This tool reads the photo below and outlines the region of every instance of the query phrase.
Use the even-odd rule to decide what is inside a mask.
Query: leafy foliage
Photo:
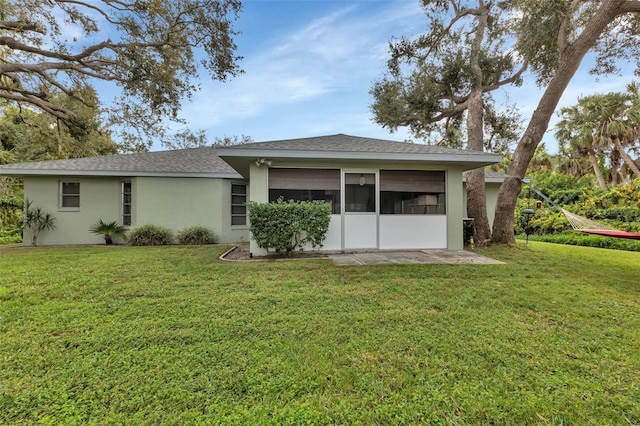
[[[424,0],[423,5],[428,23],[425,34],[411,39],[405,37],[390,43],[390,57],[387,71],[383,79],[375,83],[371,91],[374,101],[371,108],[376,122],[394,131],[399,127],[407,127],[414,136],[426,139],[433,143],[479,151],[489,148],[498,151],[506,151],[509,144],[516,141],[521,120],[511,107],[505,114],[496,109],[491,98],[492,92],[512,84],[519,85],[528,63],[515,54],[506,40],[510,26],[511,2],[459,1]],[[475,218],[474,237],[477,243],[485,244],[490,240],[491,230],[486,209],[484,175],[481,170],[471,170],[467,177],[467,216]]]
[[[584,200],[585,194],[594,190],[594,182],[592,178],[588,176],[578,177],[571,175],[558,173],[554,173],[550,171],[545,171],[531,175],[531,184],[549,198],[558,204],[563,205],[575,203]],[[529,194],[529,189],[525,186],[520,195],[521,198],[528,198]],[[534,193],[531,197],[539,198]]]
[[[640,179],[636,179],[630,183],[609,189],[599,189],[593,185],[593,179],[588,177],[578,178],[574,176],[545,172],[532,176],[532,185],[562,207],[574,213],[602,223],[623,231],[640,232]],[[573,233],[571,226],[559,209],[553,208],[535,194],[528,191],[526,186],[521,193],[516,212],[516,234],[523,233],[527,224],[531,234],[540,236],[547,235]],[[585,241],[589,246],[608,247],[608,242],[601,245],[595,245],[585,236],[575,238],[571,241]],[[535,214],[530,218],[521,212],[529,207],[535,209]],[[613,240],[613,238],[592,236],[592,238],[603,240]],[[536,208],[536,201],[541,201],[540,209]]]
[[[515,142],[520,125],[520,117],[511,107],[502,112],[496,108],[490,96],[491,92],[510,84],[520,85],[522,81],[521,76],[526,68],[526,63],[520,63],[503,37],[509,26],[509,15],[510,5],[506,2],[489,3],[485,2],[471,2],[470,6],[463,7],[453,2],[429,0],[423,2],[427,21],[427,31],[418,37],[410,39],[405,37],[390,42],[390,57],[385,75],[381,80],[375,82],[370,92],[374,99],[371,109],[376,122],[393,131],[400,127],[407,127],[415,137],[426,139],[430,142],[461,148],[469,138],[466,131],[465,112],[473,108],[471,92],[475,89],[481,90],[484,104],[480,106],[486,116],[484,132],[486,136],[485,145],[495,151],[503,151],[509,143]],[[479,146],[470,149],[481,149],[482,141]]]
[[[125,240],[127,239],[126,234],[126,228],[118,223],[117,221],[105,222],[101,219],[89,228],[89,231],[95,234],[103,235],[106,244],[113,244],[113,237],[119,237]]]
[[[22,234],[21,236],[22,229],[15,227],[17,228],[0,229],[0,245],[9,244],[14,244],[22,242]]]
[[[12,197],[8,197],[6,198],[0,197],[0,230],[17,229],[21,228],[23,217],[23,204],[19,199]],[[0,184],[2,183],[2,179],[0,177]]]
[[[212,230],[203,226],[192,226],[178,231],[176,237],[180,244],[189,245],[197,245],[214,244],[216,236]]]
[[[605,94],[598,94],[580,98],[577,104],[569,107],[561,108],[562,119],[556,126],[556,136],[562,150],[566,151],[568,146],[578,158],[588,158],[601,188],[606,188],[607,184],[606,177],[603,170],[606,163],[609,170],[608,176],[611,184],[616,185],[628,176],[633,175],[640,178],[640,170],[627,151],[636,150],[639,139],[638,129],[640,125],[640,97],[638,84],[632,83],[627,86],[627,92],[612,92]]]
[[[236,65],[233,22],[242,5],[239,0],[167,0],[124,2],[81,2],[69,0],[46,2],[27,0],[18,2],[2,0],[0,6],[2,17],[0,47],[2,53],[0,97],[8,103],[29,109],[36,108],[60,121],[72,132],[83,132],[87,125],[74,108],[58,101],[55,96],[63,94],[90,108],[98,109],[94,100],[84,95],[77,87],[89,87],[95,80],[113,84],[122,92],[108,112],[110,124],[120,125],[123,142],[135,146],[142,136],[163,138],[167,129],[162,118],[180,121],[178,114],[182,100],[191,96],[197,89],[198,68],[203,67],[214,79],[222,81],[241,72]],[[195,54],[200,50],[204,52],[203,59],[198,61]]]
[[[145,246],[166,245],[173,244],[174,239],[172,231],[165,227],[150,224],[146,224],[132,229],[129,234],[128,239],[128,244],[134,246]]]
[[[194,148],[209,146],[229,146],[254,142],[250,136],[242,134],[241,136],[236,135],[232,136],[214,137],[213,143],[209,142],[205,131],[201,130],[195,133],[187,128],[180,131],[173,135],[172,139],[164,142],[163,145],[167,148],[173,150],[179,149]]]
[[[302,250],[304,246],[308,244],[314,249],[322,246],[327,234],[330,220],[331,209],[328,203],[315,201],[285,201],[281,198],[273,203],[262,203],[250,202],[248,206],[250,226],[250,231],[258,246],[265,249],[273,249],[278,252],[284,252],[288,254],[297,249]]]
[[[622,62],[639,57],[640,51],[636,40],[637,32],[637,17],[632,12],[637,12],[637,6],[631,1],[616,0],[612,2],[584,1],[512,0],[512,3],[520,9],[521,17],[516,28],[518,51],[528,59],[540,85],[546,85],[555,75],[563,54],[582,34],[586,33],[592,20],[605,9],[616,9],[620,11],[611,15],[612,25],[600,35],[593,47],[597,59],[591,72],[595,74],[612,74],[619,70]]]
[[[215,137],[213,142],[215,146],[230,146],[251,143],[255,142],[250,136],[243,134],[239,136],[238,135],[219,137]]]
[[[61,96],[61,101],[69,104],[76,112],[77,116],[82,118],[83,124],[72,128],[66,126],[48,114],[30,110],[22,110],[12,107],[6,107],[2,109],[0,117],[0,157],[0,163],[10,163],[86,157],[93,156],[115,154],[120,149],[127,150],[113,141],[109,132],[100,118],[98,109],[89,109],[75,100],[66,96]],[[86,90],[97,104],[97,96],[93,90]]]

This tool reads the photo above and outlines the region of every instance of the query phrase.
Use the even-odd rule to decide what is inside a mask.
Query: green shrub
[[[561,205],[572,204],[584,200],[594,189],[593,179],[589,177],[580,177],[547,171],[531,175],[531,183],[533,186],[555,202]],[[537,195],[530,193],[525,184],[520,196],[527,199],[530,194],[533,199],[540,199]]]
[[[0,245],[13,244],[22,243],[22,228],[13,227],[15,228],[0,229]]]
[[[21,227],[23,219],[23,204],[21,200],[10,198],[0,199],[0,230],[5,229],[5,230],[17,227]]]
[[[555,201],[562,207],[576,214],[622,231],[640,232],[640,178],[614,188],[600,189],[590,183],[589,179],[550,173],[540,173],[532,177],[532,182],[535,187]],[[527,226],[531,235],[541,235],[562,234],[572,229],[559,210],[543,202],[542,209],[536,209],[535,214],[529,218],[521,212],[528,208],[535,208],[535,202],[538,197],[524,186],[516,208],[516,234],[522,234]],[[587,240],[585,245],[602,246],[603,242]]]
[[[173,234],[170,229],[160,226],[148,224],[131,229],[128,239],[128,245],[141,246],[164,245],[173,244]]]
[[[216,236],[213,231],[203,226],[194,226],[185,228],[178,231],[177,235],[177,239],[180,244],[187,245],[197,245],[214,244]]]
[[[250,227],[250,231],[258,246],[265,249],[273,249],[278,252],[284,252],[288,254],[297,249],[302,250],[303,246],[309,244],[313,249],[322,247],[329,227],[331,210],[328,203],[315,201],[305,201],[299,202],[288,200],[279,199],[274,203],[267,204],[252,202],[248,204]]]

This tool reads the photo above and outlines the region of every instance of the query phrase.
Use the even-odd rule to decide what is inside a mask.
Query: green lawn
[[[504,265],[420,265],[337,267],[326,260],[278,262],[228,263],[216,260],[225,247],[184,246],[154,247],[0,248],[0,423],[11,424],[433,424],[640,424],[640,253],[529,242],[529,246],[491,248],[477,251],[508,263]]]

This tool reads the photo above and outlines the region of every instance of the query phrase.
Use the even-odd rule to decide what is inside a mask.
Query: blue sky
[[[374,81],[382,76],[388,56],[388,42],[392,37],[415,36],[424,30],[426,20],[418,0],[374,0],[342,1],[322,0],[300,1],[245,0],[236,28],[241,32],[235,39],[239,54],[245,58],[239,63],[245,73],[224,83],[211,81],[203,74],[201,82],[202,90],[183,106],[183,115],[192,130],[204,129],[211,140],[215,137],[247,135],[257,141],[304,137],[340,133],[396,140],[412,138],[403,128],[392,134],[372,121],[370,89]],[[589,63],[585,63],[562,99],[561,106],[574,104],[579,96],[624,89],[625,84],[632,80],[632,73],[606,79],[598,83],[586,73]],[[531,76],[523,88],[509,88],[508,99],[518,105],[526,122],[541,95]],[[545,140],[552,153],[557,148],[550,134]],[[154,145],[153,150],[163,149]]]

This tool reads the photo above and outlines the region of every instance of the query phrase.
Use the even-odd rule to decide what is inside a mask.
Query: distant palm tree
[[[529,165],[529,170],[532,172],[549,171],[554,169],[554,163],[553,158],[547,150],[544,142],[539,144],[531,161]]]
[[[637,140],[637,130],[640,119],[640,105],[638,93],[638,88],[634,82],[627,86],[627,93],[614,92],[604,95],[597,95],[592,97],[591,101],[598,110],[598,119],[597,136],[599,140],[608,144],[610,149],[617,151],[619,158],[623,160],[626,165],[636,176],[640,176],[640,171],[626,151],[624,146],[634,145]]]
[[[607,185],[601,167],[602,147],[601,142],[595,135],[595,129],[597,126],[596,114],[594,114],[593,105],[586,102],[585,97],[579,100],[578,105],[562,108],[561,113],[563,119],[556,124],[556,131],[555,135],[561,146],[567,146],[579,157],[588,158],[600,188],[605,189]]]
[[[572,151],[580,155],[588,155],[600,187],[607,187],[601,168],[601,164],[607,157],[610,168],[609,178],[614,185],[624,180],[629,173],[640,177],[640,169],[626,150],[637,151],[640,131],[640,90],[635,82],[627,86],[627,92],[613,92],[580,98],[577,105],[561,109],[563,119],[556,126],[556,137],[561,145],[568,145]]]
[[[559,146],[559,151],[555,158],[556,164],[556,169],[559,173],[581,177],[582,177],[588,174],[591,167],[588,159],[582,154],[579,155],[564,144],[560,143]]]

